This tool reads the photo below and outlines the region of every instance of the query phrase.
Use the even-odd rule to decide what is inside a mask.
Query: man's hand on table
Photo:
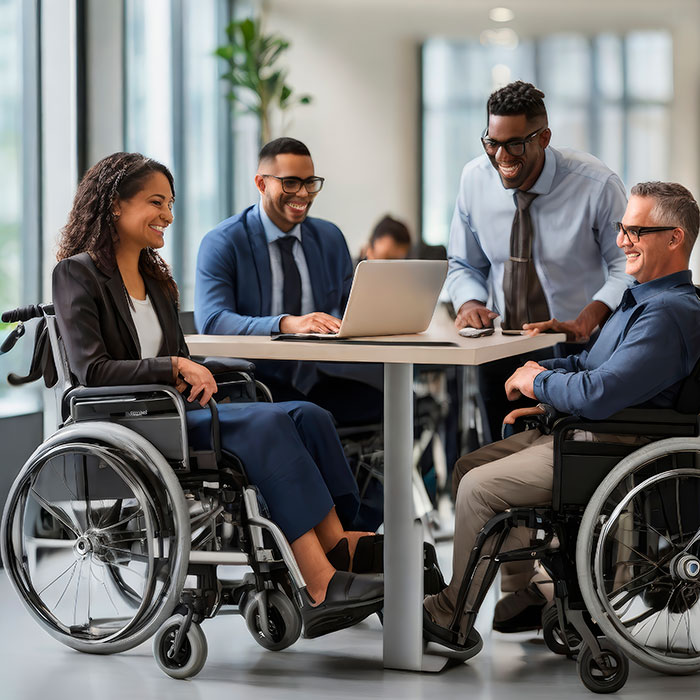
[[[280,321],[280,331],[284,333],[334,333],[338,331],[340,327],[340,319],[322,312],[315,312],[301,316],[284,316]]]
[[[533,361],[528,361],[525,365],[517,369],[505,383],[505,389],[508,400],[515,400],[523,396],[533,399],[536,399],[533,388],[534,380],[539,373],[546,370],[546,368]]]
[[[599,301],[593,301],[583,309],[576,319],[568,321],[559,321],[555,318],[541,322],[524,324],[523,329],[528,331],[528,335],[533,336],[546,331],[565,333],[569,342],[586,343],[595,329],[605,321],[610,314],[610,310],[607,305]]]
[[[493,321],[499,314],[487,308],[481,301],[471,300],[466,302],[460,307],[455,320],[455,325],[458,331],[465,327],[481,328],[493,326]]]

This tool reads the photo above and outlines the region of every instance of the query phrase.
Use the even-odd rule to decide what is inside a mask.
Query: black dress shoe
[[[460,643],[458,635],[450,630],[436,623],[432,618],[429,612],[423,606],[423,637],[426,641],[435,643],[464,655],[463,660],[476,655],[483,648],[483,641],[477,630],[473,626],[464,643]]]
[[[349,543],[347,538],[343,537],[338,542],[330,551],[326,553],[326,557],[331,565],[338,571],[350,571],[350,564]]]
[[[536,630],[542,627],[542,613],[547,601],[546,597],[541,593],[535,584],[531,583],[527,588],[511,593],[499,600],[495,607],[493,625],[494,630],[503,633],[516,633]]]
[[[378,573],[383,572],[383,535],[374,535],[359,538],[353,560],[352,571],[359,573]],[[443,576],[439,567],[435,548],[431,543],[423,542],[424,595],[431,595],[436,594],[443,590],[446,586]]]
[[[336,571],[328,584],[325,601],[314,607],[309,595],[304,591],[301,613],[304,624],[304,638],[314,638],[349,627],[360,622],[383,607],[384,587],[382,575],[363,575],[350,572]]]

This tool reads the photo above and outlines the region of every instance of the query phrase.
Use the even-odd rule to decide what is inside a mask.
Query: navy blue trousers
[[[347,462],[330,414],[325,410],[308,402],[291,401],[276,403],[230,403],[218,405],[222,449],[235,455],[243,464],[250,482],[258,488],[268,507],[272,519],[283,531],[288,541],[292,542],[323,520],[334,506],[342,523],[347,526],[355,517],[359,508],[358,487]],[[210,448],[210,411],[206,409],[187,411],[189,441],[196,449]]]

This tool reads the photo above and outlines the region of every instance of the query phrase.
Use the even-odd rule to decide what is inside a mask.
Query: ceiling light
[[[482,31],[480,35],[480,41],[482,45],[490,45],[513,49],[517,47],[518,43],[518,36],[516,32],[509,28],[500,28],[498,29],[491,29]]]
[[[514,17],[514,12],[508,8],[504,7],[494,7],[489,12],[489,17],[492,21],[497,22],[506,22],[511,21]]]

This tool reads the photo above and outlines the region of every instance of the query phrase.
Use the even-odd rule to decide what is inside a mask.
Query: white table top
[[[407,336],[390,336],[367,338],[373,342],[386,341],[386,345],[321,341],[284,341],[274,340],[268,336],[234,336],[190,335],[185,338],[192,355],[232,357],[252,359],[301,360],[319,361],[475,365],[552,346],[565,340],[565,334],[541,334],[535,337],[502,335],[498,328],[493,335],[474,339],[460,337],[453,326],[442,319],[436,319],[425,333]],[[400,345],[400,340],[420,341],[422,339],[456,342],[456,346],[414,345]]]

